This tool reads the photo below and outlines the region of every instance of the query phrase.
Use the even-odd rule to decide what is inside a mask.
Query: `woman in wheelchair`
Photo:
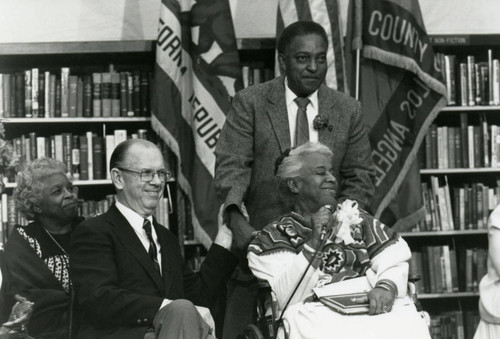
[[[256,277],[268,282],[276,296],[283,325],[277,337],[300,338],[371,338],[375,339],[430,338],[426,322],[417,311],[411,299],[406,296],[408,272],[408,263],[411,253],[405,241],[365,211],[358,208],[356,203],[348,200],[338,205],[336,199],[338,184],[336,178],[330,173],[332,152],[325,146],[319,143],[305,143],[277,160],[276,174],[288,191],[294,195],[294,205],[289,213],[278,218],[263,229],[252,241],[248,250],[249,266]],[[354,298],[348,298],[348,303],[367,304],[366,313],[353,315],[345,315],[351,307],[335,302],[333,308],[317,298],[325,294],[347,294],[366,292]]]

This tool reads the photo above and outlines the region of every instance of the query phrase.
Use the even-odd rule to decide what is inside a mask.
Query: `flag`
[[[325,81],[328,87],[344,92],[347,90],[345,71],[343,36],[341,28],[341,22],[337,0],[279,0],[278,7],[276,34],[277,39],[285,27],[297,21],[314,21],[321,25],[326,31],[328,38],[328,50],[327,54],[328,68],[327,75]],[[280,74],[278,67],[278,62],[276,62],[276,74]]]
[[[426,32],[417,0],[351,0],[349,18],[346,53],[352,53],[357,49],[361,54],[359,87],[365,122],[369,129],[369,134],[376,173],[375,183],[376,189],[372,207],[375,217],[392,226],[397,220],[397,228],[403,230],[415,223],[424,216],[421,196],[419,168],[416,158],[417,152],[431,123],[442,107],[446,105],[446,89],[441,77],[439,66]],[[349,67],[354,58],[352,54],[347,59],[350,79],[355,67]],[[352,86],[355,81],[348,81]]]
[[[154,75],[154,94],[152,120],[152,128],[164,141],[176,157],[176,178],[178,186],[188,199],[189,213],[194,230],[195,238],[208,247],[217,233],[218,227],[217,216],[220,205],[216,197],[213,181],[215,162],[214,150],[230,104],[230,100],[236,91],[242,87],[241,72],[232,19],[228,0],[162,0],[160,7],[160,14]]]

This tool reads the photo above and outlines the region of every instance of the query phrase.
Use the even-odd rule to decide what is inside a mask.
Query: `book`
[[[94,117],[100,117],[102,116],[102,112],[101,108],[102,104],[102,77],[101,73],[93,73],[92,76],[92,103],[93,101],[92,112]]]
[[[50,74],[49,95],[49,104],[48,117],[55,117],[56,106],[56,95],[57,97],[56,90],[57,82],[55,74]]]
[[[111,94],[112,96],[111,90],[112,86],[111,81],[111,73],[107,72],[103,73],[102,72],[101,96],[101,100],[102,116],[105,117],[111,117],[112,115],[112,99]]]
[[[367,293],[349,293],[351,294],[346,294],[326,296],[320,297],[319,301],[333,310],[337,312],[345,315],[366,314],[369,312],[369,305]]]
[[[134,92],[133,77],[132,73],[128,72],[126,72],[127,78],[127,116],[131,117],[135,115],[133,102]]]
[[[103,138],[99,136],[93,135],[92,140],[92,152],[93,164],[92,162],[93,168],[93,179],[96,180],[105,179],[104,153]],[[90,154],[90,147],[89,152]]]
[[[88,180],[89,178],[88,163],[88,148],[87,137],[88,136],[84,135],[83,136],[79,136],[79,149],[80,171],[80,180]]]
[[[115,147],[115,135],[106,135],[105,138],[105,153],[106,157],[105,162],[105,167],[106,169],[105,174],[106,179],[111,179],[110,174],[110,159]]]
[[[45,115],[46,96],[45,93],[46,87],[45,82],[49,80],[46,79],[46,73],[48,72],[40,72],[39,74],[38,87],[38,97],[37,95],[38,103],[38,109],[37,116],[44,117]]]
[[[84,98],[83,90],[84,92],[83,85],[83,79],[80,77],[78,77],[77,80],[77,95],[76,112],[76,116],[79,117],[83,117],[83,96]]]
[[[79,142],[80,144],[80,139],[78,135],[72,135],[71,153],[72,169],[72,173],[73,177],[76,181],[80,179],[80,149]]]
[[[31,71],[31,107],[32,111],[31,112],[32,117],[38,117],[39,113],[39,69],[34,67]]]
[[[125,117],[128,115],[128,108],[127,104],[128,100],[127,98],[128,94],[128,81],[127,72],[121,72],[120,74],[119,72],[120,88],[119,86],[120,92],[120,116]]]
[[[146,72],[142,72],[141,75],[140,93],[141,97],[141,116],[149,116],[150,110],[150,79],[151,73]]]
[[[61,107],[61,117],[69,117],[69,83],[70,69],[67,67],[62,67],[61,70],[61,98],[60,96],[61,103],[60,101]]]
[[[77,115],[77,99],[78,93],[77,89],[78,83],[78,77],[75,75],[70,75],[69,77],[68,84],[69,88],[68,97],[68,116],[71,117],[76,117]]]
[[[112,72],[114,73],[110,73],[111,79],[110,78],[111,85],[110,89],[111,89],[110,95],[111,101],[111,116],[116,117],[120,117],[121,112],[120,111],[120,97],[121,93],[120,88],[120,74],[116,72]]]
[[[455,75],[455,71],[456,55],[444,55],[444,64],[445,76],[444,76],[448,99],[448,105],[456,105]]]
[[[140,116],[141,114],[141,96],[140,92],[141,80],[140,78],[141,76],[139,71],[134,71],[133,74],[133,104],[134,116]]]
[[[88,180],[94,180],[94,173],[93,166],[94,168],[93,159],[93,133],[89,131],[90,132],[86,132],[86,136],[87,142],[86,141],[87,147],[87,155]]]
[[[90,75],[84,75],[82,80],[83,82],[83,103],[82,101],[83,109],[83,117],[92,117],[92,108],[93,104],[92,91],[92,76]]]
[[[25,80],[24,89],[24,117],[29,118],[33,117],[32,116],[32,81],[31,79],[32,75],[31,70],[26,70],[24,73],[24,82]]]

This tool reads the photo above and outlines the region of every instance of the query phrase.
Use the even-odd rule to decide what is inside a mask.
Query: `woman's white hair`
[[[299,177],[302,169],[305,163],[304,160],[306,155],[313,153],[317,153],[321,154],[330,158],[334,156],[332,152],[327,146],[318,142],[307,142],[290,151],[289,155],[284,157],[281,163],[278,167],[276,174],[280,181],[284,181],[295,178]]]

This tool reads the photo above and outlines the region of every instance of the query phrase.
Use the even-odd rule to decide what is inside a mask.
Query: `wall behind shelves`
[[[114,0],[110,1],[94,0],[1,0],[0,5],[0,43],[76,41],[139,40],[155,40],[157,31],[160,0]],[[497,17],[500,10],[500,2],[496,0],[419,0],[427,29],[429,34],[500,34],[500,21]],[[275,33],[275,24],[278,0],[230,0],[237,38],[273,38]],[[344,26],[348,0],[340,0]]]

